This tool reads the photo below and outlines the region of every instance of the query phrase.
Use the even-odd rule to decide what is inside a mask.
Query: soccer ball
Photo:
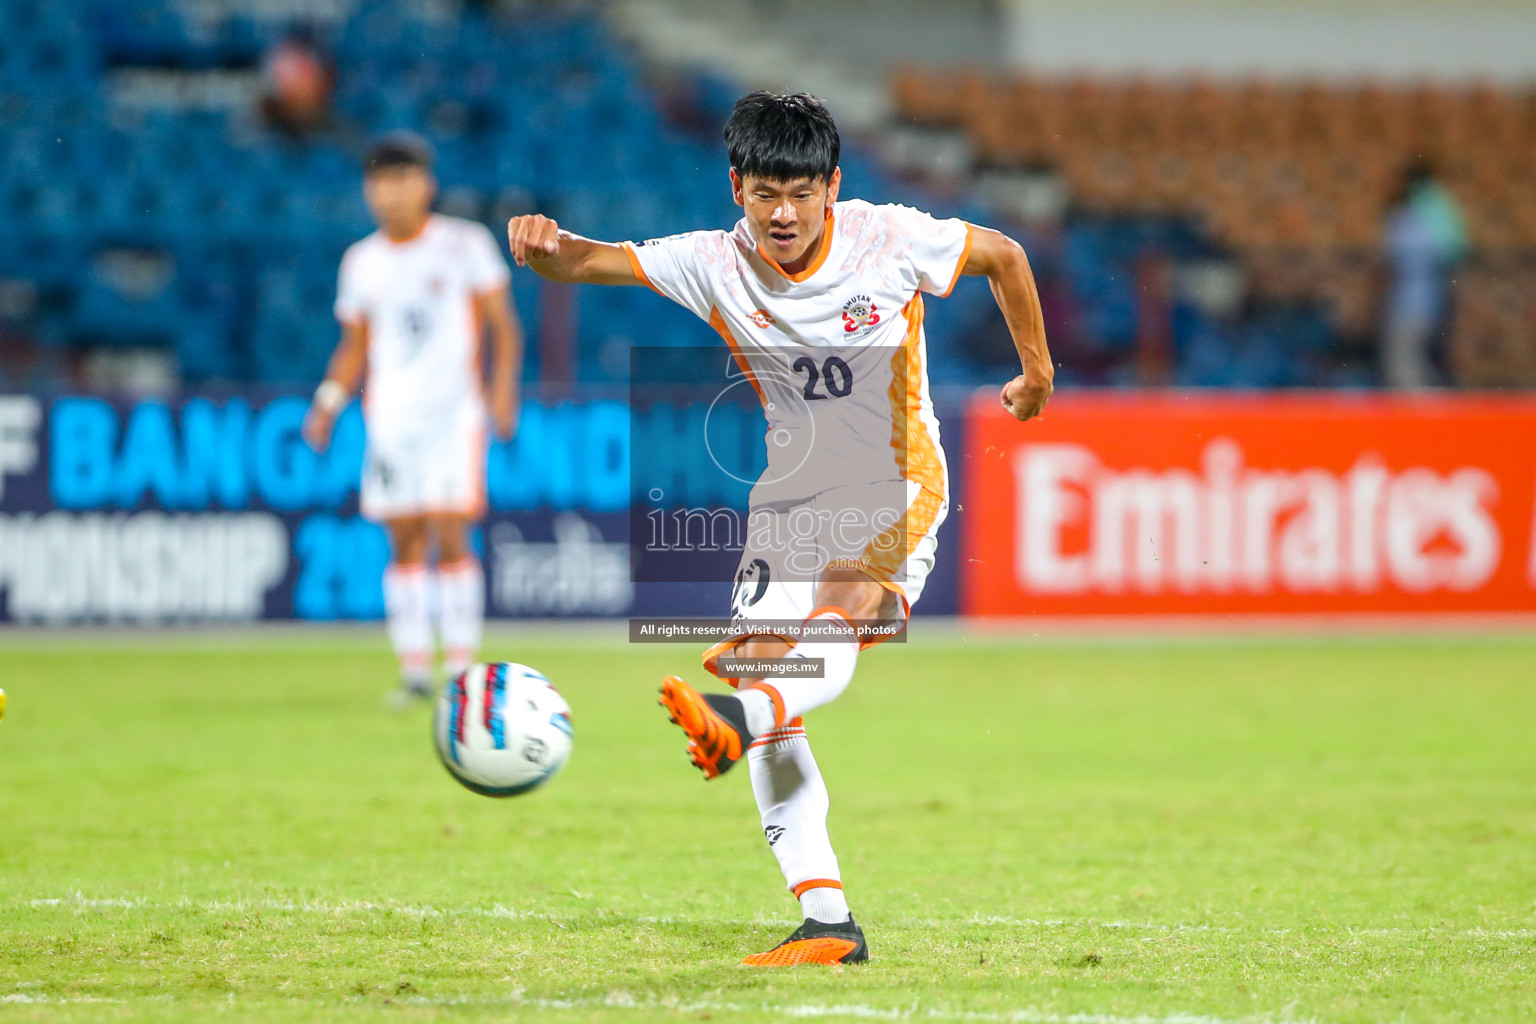
[[[569,705],[542,673],[517,663],[477,664],[450,680],[439,698],[433,725],[435,745],[441,763],[463,786],[481,795],[504,797],[523,794],[543,784],[560,770],[571,753],[573,737]]]

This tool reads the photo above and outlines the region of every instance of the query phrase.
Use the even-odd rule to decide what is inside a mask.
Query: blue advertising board
[[[381,575],[389,554],[384,530],[358,515],[357,497],[365,450],[363,419],[356,404],[341,414],[329,449],[315,453],[299,435],[309,400],[295,394],[244,393],[130,401],[88,394],[58,397],[0,396],[0,620],[41,624],[235,622],[261,619],[356,620],[383,616]],[[625,400],[608,399],[524,404],[516,437],[492,444],[487,461],[488,514],[475,538],[487,571],[487,612],[494,617],[538,617],[724,614],[730,571],[718,583],[636,582],[632,573],[631,521],[646,499],[631,492],[631,436],[643,429],[648,453],[678,451],[674,473],[680,492],[707,501],[722,500],[694,470],[683,439],[663,439],[669,424],[687,423],[690,410],[649,409],[639,421]],[[945,543],[921,611],[952,614],[956,605],[953,543]],[[952,452],[960,423],[957,415],[944,424]]]

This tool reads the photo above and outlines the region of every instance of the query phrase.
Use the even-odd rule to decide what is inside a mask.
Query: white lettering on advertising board
[[[52,512],[0,516],[0,587],[6,591],[11,619],[24,622],[59,624],[82,620],[111,622],[240,621],[261,617],[266,593],[284,578],[289,564],[289,538],[281,519],[268,513],[191,514],[169,515],[154,510],[130,514]]]
[[[499,614],[533,614],[552,615],[575,614],[617,615],[627,611],[634,596],[630,573],[630,549],[626,542],[605,543],[597,528],[575,513],[561,513],[553,522],[554,543],[527,542],[513,522],[500,523],[491,530],[491,604]]]
[[[1394,470],[1367,452],[1342,473],[1317,468],[1262,469],[1246,466],[1242,449],[1233,439],[1216,438],[1205,446],[1199,470],[1186,468],[1114,470],[1106,467],[1090,448],[1073,444],[1037,444],[1021,447],[1014,455],[1017,536],[1015,573],[1022,589],[1038,593],[1157,593],[1374,592],[1389,584],[1408,592],[1471,592],[1486,584],[1498,567],[1504,539],[1490,510],[1499,498],[1499,485],[1488,471],[1467,465],[1444,473],[1420,466]],[[1086,543],[1068,543],[1069,532]]]

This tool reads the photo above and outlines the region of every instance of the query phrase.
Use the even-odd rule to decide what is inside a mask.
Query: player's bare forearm
[[[1000,401],[1011,414],[1022,421],[1040,414],[1053,391],[1054,369],[1046,341],[1042,310],[1036,285],[1025,252],[1018,243],[994,230],[973,226],[972,244],[963,273],[986,276],[1020,358],[1022,373],[1004,386]]]
[[[360,383],[366,365],[368,336],[366,321],[360,320],[343,324],[342,336],[329,362],[325,379],[339,384],[349,395],[356,391]]]
[[[521,329],[505,288],[475,297],[482,321],[489,326],[492,342],[492,358],[490,388],[492,421],[497,435],[508,440],[515,430],[518,412],[518,384],[520,380],[523,349]]]
[[[554,220],[538,214],[510,218],[508,226],[509,247],[515,264],[528,267],[547,279],[565,283],[620,285],[639,285],[644,283],[634,272],[628,256],[620,245],[585,238],[560,228]]]
[[[317,390],[301,430],[307,441],[319,451],[329,444],[330,433],[336,416],[359,385],[366,365],[368,345],[368,330],[365,319],[343,324],[342,337],[329,362],[325,379]]]
[[[1021,363],[1022,376],[1028,388],[1039,393],[1039,406],[1043,408],[1053,389],[1054,368],[1046,341],[1041,304],[1026,261],[1021,272],[990,276],[989,281],[994,297],[1003,315]]]

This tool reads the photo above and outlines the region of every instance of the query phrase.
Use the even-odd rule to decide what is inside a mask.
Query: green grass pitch
[[[1193,643],[1012,643],[917,628],[913,643],[867,652],[850,692],[808,724],[833,795],[832,826],[850,896],[875,958],[861,967],[761,972],[735,966],[740,955],[771,946],[799,920],[759,830],[744,771],[704,784],[653,698],[666,671],[701,679],[692,646],[628,646],[586,634],[521,632],[493,637],[486,655],[532,663],[555,680],[575,709],[574,759],[546,789],[514,801],[479,798],[455,786],[431,754],[426,711],[400,716],[382,710],[393,672],[381,632],[174,637],[0,637],[0,681],[11,701],[0,737],[0,1021],[776,1021],[796,1018],[1152,1024],[1536,1020],[1536,646],[1520,636]]]

